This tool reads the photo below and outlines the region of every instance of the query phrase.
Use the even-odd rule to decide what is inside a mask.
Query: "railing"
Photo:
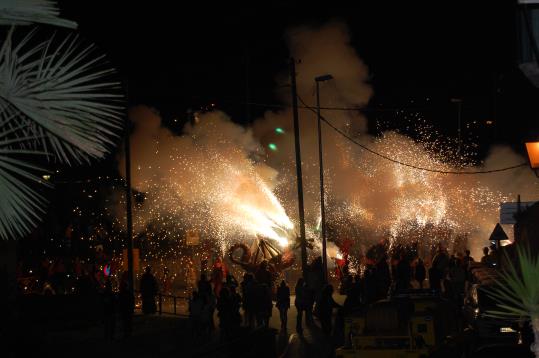
[[[159,293],[156,298],[157,310],[158,315],[167,314],[182,316],[188,316],[188,306],[189,298],[185,296],[178,296]],[[135,309],[141,310],[142,308],[140,291],[136,291],[135,304]]]

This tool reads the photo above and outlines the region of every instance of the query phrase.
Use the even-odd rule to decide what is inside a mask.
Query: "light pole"
[[[301,257],[303,278],[307,279],[307,251],[305,227],[304,206],[302,174],[300,141],[299,124],[299,118],[297,102],[297,87],[296,82],[295,59],[291,57],[290,62],[291,90],[293,115],[295,146],[295,158],[297,179],[298,201],[300,228],[300,239]]]
[[[324,184],[323,161],[322,139],[321,124],[320,101],[319,88],[320,82],[324,82],[333,79],[332,75],[327,74],[321,76],[315,77],[316,89],[317,113],[318,134],[319,154],[320,183],[320,194],[321,216],[321,223],[322,245],[322,256],[323,272],[324,280],[327,284],[327,252],[326,231],[325,216],[324,193]]]
[[[525,143],[528,156],[529,163],[531,168],[535,173],[536,176],[539,177],[539,141],[535,141],[537,142],[527,142]]]

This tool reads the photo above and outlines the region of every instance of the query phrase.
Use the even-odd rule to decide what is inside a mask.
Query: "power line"
[[[331,128],[353,143],[370,153],[380,157],[391,162],[414,169],[419,170],[436,173],[445,174],[467,175],[482,174],[486,174],[506,171],[515,169],[521,167],[528,165],[526,162],[516,165],[508,167],[490,170],[474,171],[450,171],[440,170],[422,167],[407,163],[402,162],[375,151],[368,147],[360,143],[329,122],[326,118],[320,115],[321,120],[325,123]],[[307,105],[301,98],[298,94],[298,98],[303,105],[317,115],[316,109]]]
[[[371,112],[393,112],[419,110],[424,109],[430,107],[416,107],[394,108],[380,108],[358,107],[338,107],[320,107],[321,110],[346,111]],[[242,102],[234,101],[222,100],[219,102],[242,104],[256,106],[261,107],[282,109],[293,107],[289,104],[262,103],[260,102]],[[313,108],[306,105],[302,100],[303,106],[298,106],[298,108],[303,109],[309,109]]]

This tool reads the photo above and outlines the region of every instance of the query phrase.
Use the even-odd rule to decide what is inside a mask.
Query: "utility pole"
[[[126,205],[127,227],[127,237],[128,283],[129,294],[133,297],[131,302],[134,302],[134,281],[133,254],[133,233],[132,210],[132,200],[131,177],[131,165],[130,142],[130,133],[131,123],[128,116],[126,116],[125,127],[125,158],[126,180]]]
[[[322,247],[322,255],[323,273],[324,281],[326,284],[328,279],[327,274],[327,245],[326,232],[325,209],[325,199],[323,163],[322,133],[321,128],[321,120],[320,99],[319,88],[320,82],[327,81],[333,78],[331,75],[324,75],[315,78],[316,86],[317,115],[318,134],[319,154],[320,183],[320,194],[321,216],[321,225]]]
[[[303,278],[307,279],[307,252],[305,226],[304,205],[303,192],[302,173],[301,152],[300,145],[299,122],[297,95],[296,75],[295,66],[295,58],[290,58],[290,66],[291,88],[294,129],[295,145],[295,157],[297,178],[298,200],[299,213],[300,231],[300,237],[301,257]]]

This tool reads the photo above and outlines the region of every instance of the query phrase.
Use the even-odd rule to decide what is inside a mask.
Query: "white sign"
[[[518,211],[518,202],[507,202],[500,204],[500,224],[515,224],[516,222],[515,216]],[[525,210],[533,205],[538,202],[520,202],[520,208],[521,212],[525,211]]]

